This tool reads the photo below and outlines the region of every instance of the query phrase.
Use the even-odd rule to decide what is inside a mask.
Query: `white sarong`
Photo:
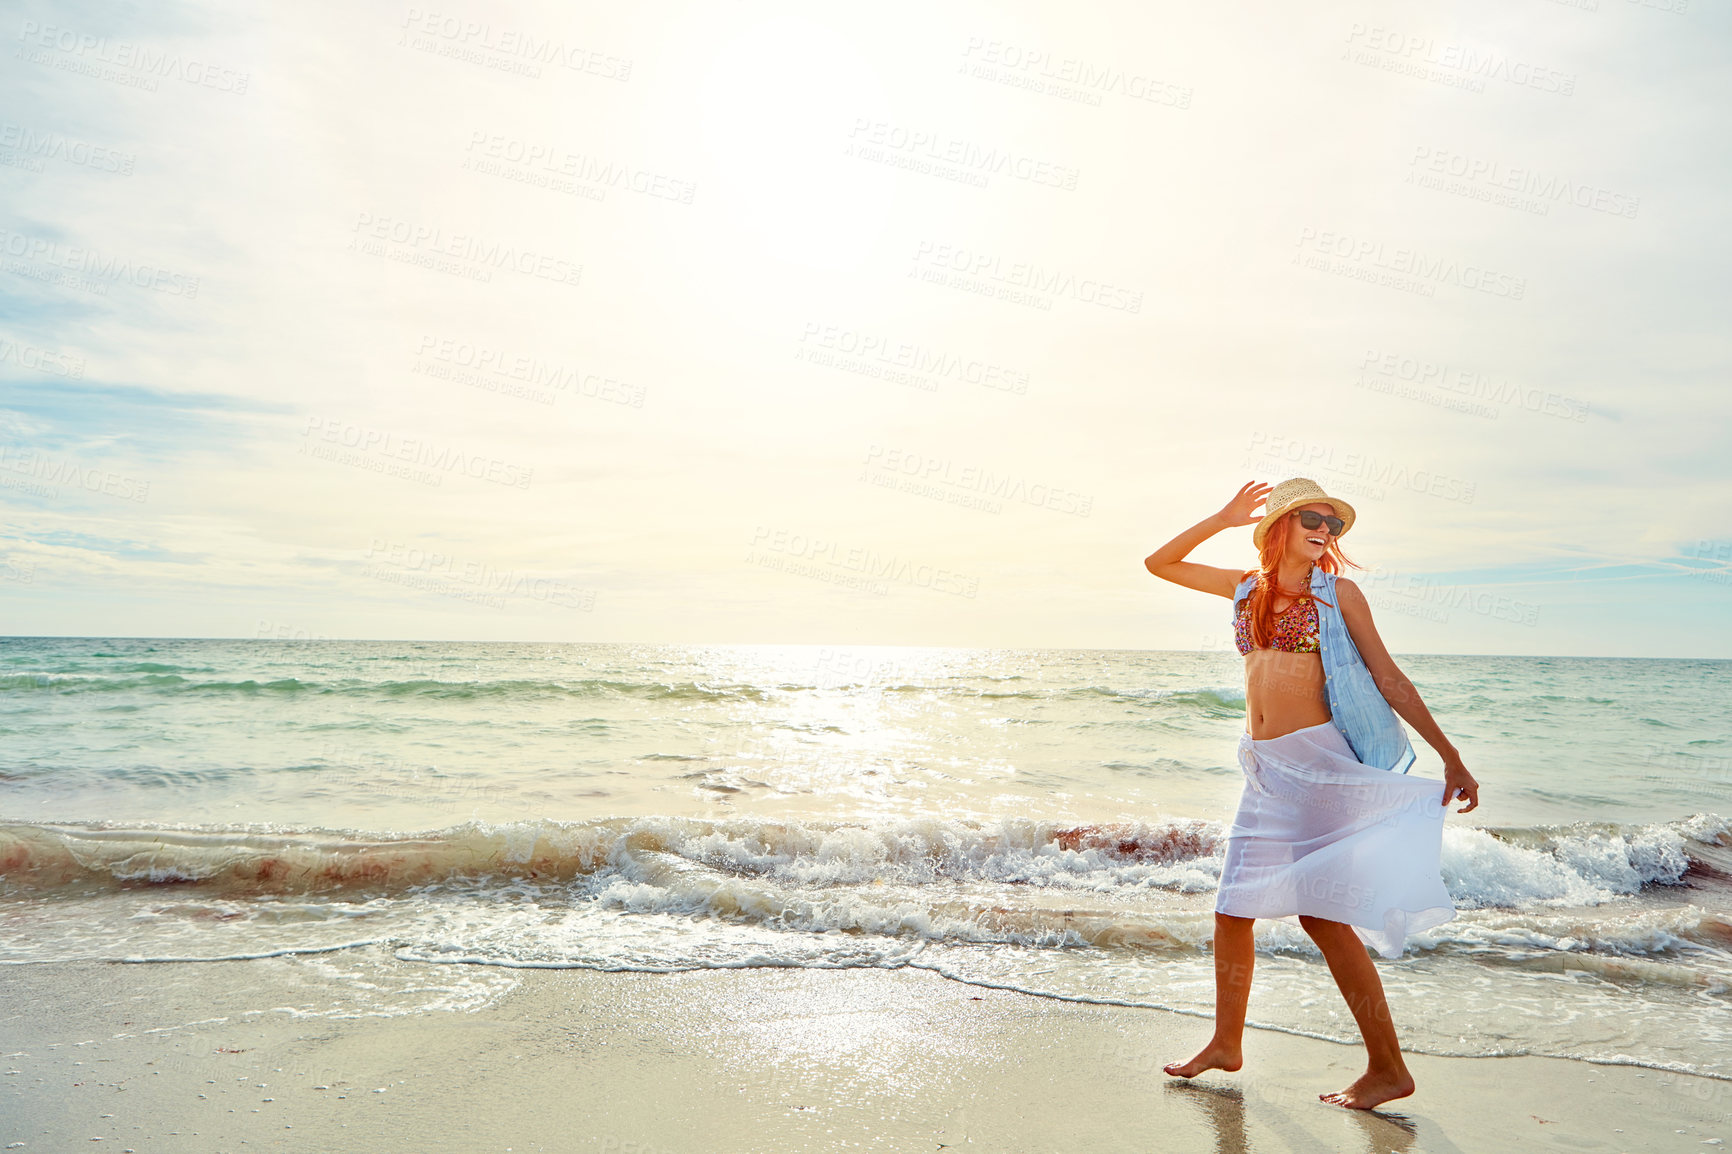
[[[1402,955],[1406,937],[1452,920],[1456,912],[1440,874],[1444,783],[1440,780],[1394,773],[1360,763],[1332,721],[1260,741],[1242,734],[1237,754],[1247,781],[1229,832],[1215,911],[1246,918],[1277,918],[1297,923],[1299,914],[1351,924],[1360,938],[1387,959]]]

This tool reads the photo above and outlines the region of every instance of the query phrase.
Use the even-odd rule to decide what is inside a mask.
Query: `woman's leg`
[[[1342,1091],[1320,1095],[1321,1099],[1354,1108],[1371,1109],[1382,1102],[1412,1094],[1415,1084],[1405,1065],[1379,976],[1365,946],[1349,924],[1301,914],[1300,923],[1322,951],[1333,975],[1358,1025],[1368,1053],[1367,1072]]]
[[[1189,1062],[1169,1064],[1163,1068],[1167,1074],[1187,1078],[1212,1067],[1234,1072],[1242,1066],[1241,1048],[1254,960],[1253,919],[1228,915],[1216,912],[1213,947],[1217,994],[1214,1034],[1207,1046]]]

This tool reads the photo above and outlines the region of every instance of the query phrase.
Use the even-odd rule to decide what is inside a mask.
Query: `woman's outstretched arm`
[[[1255,523],[1262,518],[1254,511],[1273,487],[1249,481],[1221,510],[1181,533],[1146,558],[1145,567],[1151,574],[1187,587],[1231,599],[1241,576],[1241,571],[1183,561],[1195,547],[1222,530]]]
[[[1354,644],[1379,690],[1389,704],[1442,758],[1445,770],[1445,805],[1460,795],[1469,803],[1456,812],[1466,813],[1478,805],[1478,783],[1465,768],[1459,753],[1443,733],[1411,682],[1396,664],[1383,643],[1372,620],[1370,607],[1362,591],[1350,580],[1337,578],[1336,589],[1342,614]]]

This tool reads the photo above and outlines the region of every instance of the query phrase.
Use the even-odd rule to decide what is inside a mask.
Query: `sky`
[[[1141,559],[1254,481],[1310,476],[1359,514],[1342,543],[1392,652],[1732,658],[1732,358],[1726,217],[1732,11],[1697,0],[1473,0],[1458,4],[776,4],[41,4],[7,5],[0,115],[0,634],[1228,649],[1228,602],[1151,578]],[[1248,527],[1206,541],[1190,559],[1238,569],[1255,565]]]

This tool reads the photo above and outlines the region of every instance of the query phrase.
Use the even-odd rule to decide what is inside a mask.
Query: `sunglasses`
[[[1314,530],[1326,525],[1331,536],[1340,537],[1346,523],[1339,517],[1323,515],[1310,510],[1298,510],[1295,514],[1299,519],[1302,527],[1307,530]]]

